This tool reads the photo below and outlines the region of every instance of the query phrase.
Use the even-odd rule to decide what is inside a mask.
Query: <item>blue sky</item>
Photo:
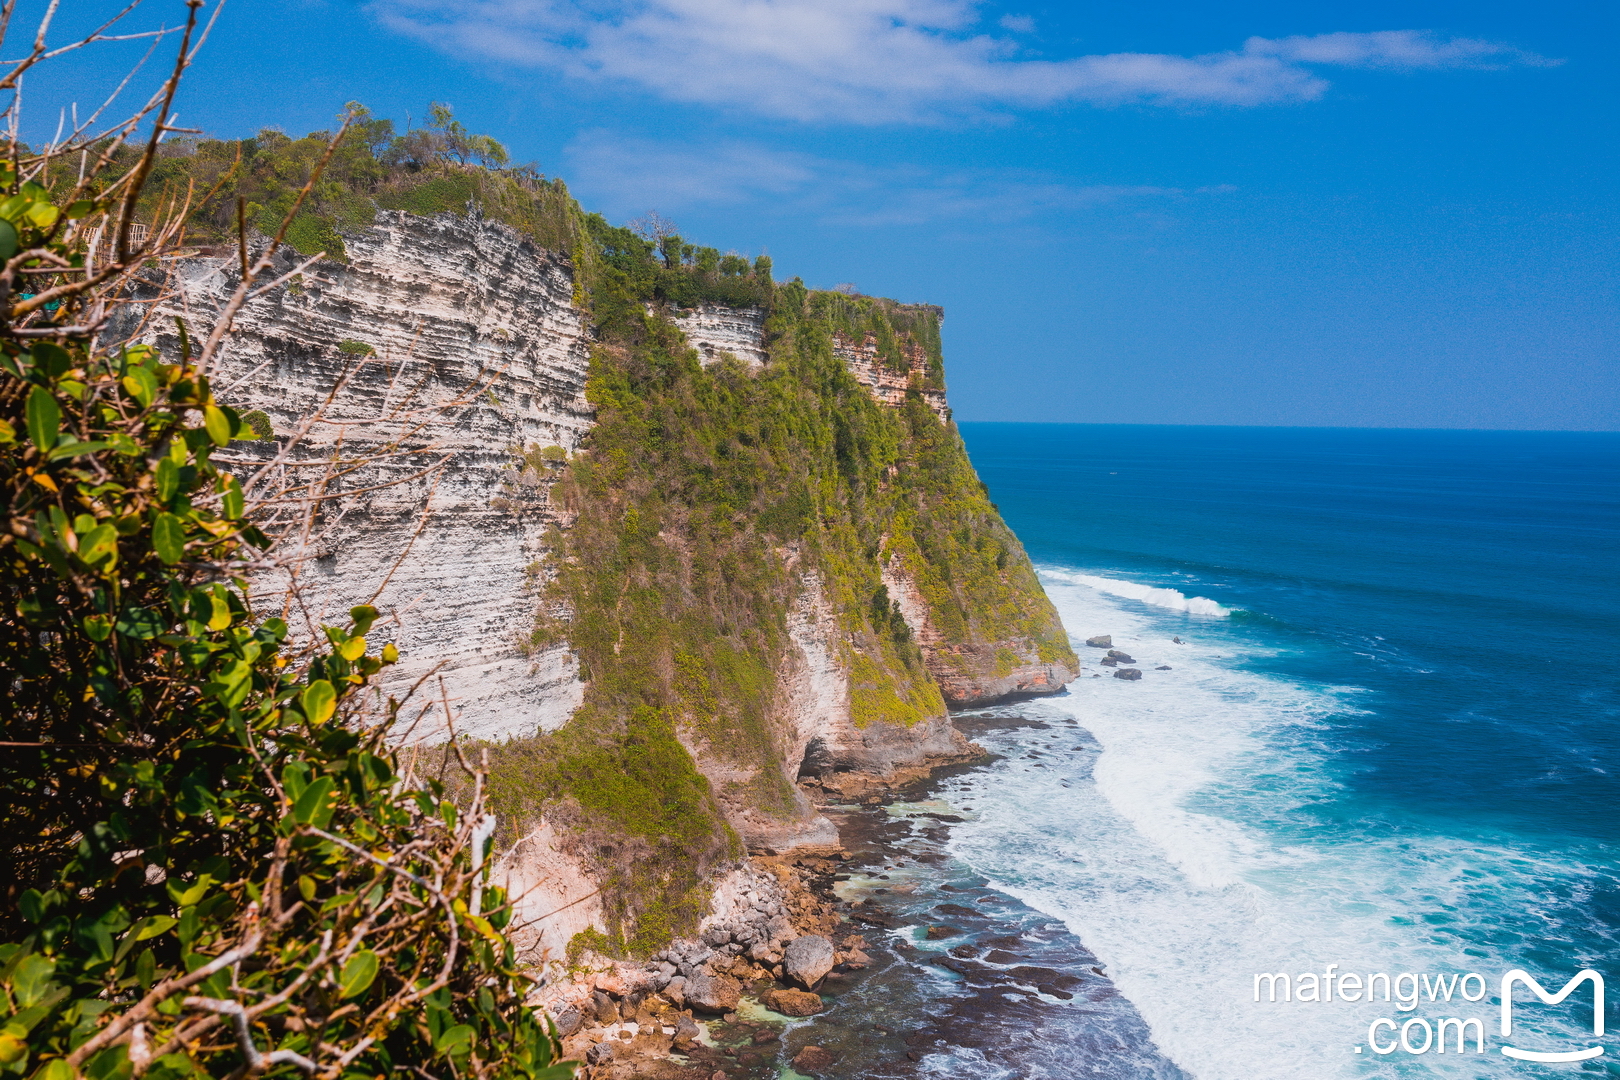
[[[401,121],[446,100],[470,128],[492,134],[616,222],[656,209],[699,243],[773,256],[779,275],[944,306],[952,400],[960,419],[1138,423],[1610,429],[1620,427],[1620,310],[1616,10],[1608,3],[1154,3],[1051,6],[939,0],[230,0],[180,102],[181,120],[232,137],[274,124],[296,134],[325,127],[350,98]],[[64,67],[66,78],[31,90],[43,111],[108,81],[123,54],[111,50]],[[147,20],[176,17],[173,3],[148,9]]]

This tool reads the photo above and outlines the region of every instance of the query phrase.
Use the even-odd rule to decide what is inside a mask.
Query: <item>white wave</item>
[[[1328,835],[1304,809],[1338,797],[1326,767],[1332,748],[1325,722],[1355,711],[1342,691],[1243,670],[1232,658],[1245,649],[1216,627],[1179,646],[1155,615],[1111,601],[1077,573],[1065,583],[1048,571],[1048,588],[1066,624],[1076,630],[1105,627],[1146,666],[1166,661],[1174,671],[1147,670],[1141,682],[1082,677],[1064,698],[1034,707],[1057,725],[1049,732],[1022,730],[977,737],[1006,761],[947,783],[943,796],[974,806],[980,819],[953,828],[952,852],[1005,891],[1064,922],[1104,961],[1119,990],[1137,1006],[1162,1050],[1200,1080],[1349,1080],[1356,1077],[1506,1078],[1518,1068],[1495,1053],[1379,1059],[1356,1050],[1377,1015],[1408,1017],[1386,1004],[1257,1005],[1251,983],[1256,972],[1321,971],[1330,963],[1352,972],[1483,972],[1489,980],[1519,964],[1525,911],[1542,912],[1549,889],[1577,884],[1581,874],[1554,853],[1410,831],[1399,836],[1347,826]],[[1089,782],[1061,762],[1073,745],[1070,722],[1088,729],[1102,747]],[[1486,1003],[1442,1013],[1484,1018],[1488,1039],[1495,1016]],[[1544,947],[1558,948],[1552,918],[1534,919]],[[1048,767],[1034,770],[1020,755],[1038,743]],[[1427,1003],[1417,1015],[1443,1015]],[[1573,864],[1602,865],[1583,855]]]
[[[1189,597],[1175,589],[1151,586],[1129,581],[1108,578],[1055,568],[1043,567],[1039,571],[1043,579],[1064,584],[1085,585],[1104,593],[1175,611],[1198,615],[1221,617],[1229,616],[1232,610],[1206,597]]]

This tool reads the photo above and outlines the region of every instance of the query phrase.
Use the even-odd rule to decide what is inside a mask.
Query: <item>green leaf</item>
[[[0,418],[0,444],[10,444],[15,442],[15,428],[7,421]]]
[[[73,1067],[66,1061],[60,1058],[55,1058],[34,1074],[32,1080],[75,1080],[76,1073]]]
[[[67,458],[77,457],[107,449],[111,443],[98,441],[83,442],[77,441],[69,441],[61,443],[47,455],[47,459],[52,461]]]
[[[160,501],[167,503],[173,498],[179,486],[179,467],[171,456],[165,456],[158,463],[154,471],[155,490]]]
[[[336,694],[331,683],[323,679],[311,683],[300,695],[300,706],[307,720],[313,724],[321,724],[331,717],[335,710]]]
[[[153,531],[153,548],[163,562],[172,565],[180,561],[185,552],[185,533],[179,520],[174,514],[160,513],[156,516]]]
[[[157,637],[167,629],[166,621],[156,613],[147,609],[137,607],[129,609],[120,615],[115,626],[120,635],[143,640],[149,640]]]
[[[89,200],[79,200],[70,204],[65,211],[67,217],[76,220],[88,216],[96,210],[96,203]]]
[[[42,999],[50,990],[52,976],[55,970],[55,961],[34,953],[24,958],[15,966],[12,976],[12,994],[20,1008],[30,1007]]]
[[[44,453],[55,447],[59,437],[60,410],[52,394],[44,387],[36,386],[30,392],[26,407],[27,425],[31,441]]]
[[[228,445],[231,440],[231,423],[223,410],[214,405],[207,405],[204,409],[205,427],[211,440],[217,445],[222,446]]]
[[[156,395],[157,382],[153,373],[145,367],[136,365],[129,368],[121,383],[126,392],[144,408],[150,407]]]
[[[380,612],[372,605],[361,605],[352,608],[350,613],[356,635],[366,635],[374,623],[380,616]]]
[[[0,259],[9,260],[17,254],[20,244],[18,234],[15,227],[10,221],[0,220]]]
[[[455,1056],[465,1054],[470,1050],[475,1032],[470,1025],[461,1024],[452,1027],[443,1032],[436,1041],[435,1048],[439,1053]]]
[[[239,518],[243,515],[245,507],[245,497],[239,481],[235,477],[227,476],[222,482],[222,513],[225,518],[234,520]]]
[[[295,801],[299,798],[307,786],[312,768],[306,763],[301,761],[294,761],[289,763],[283,768],[281,776],[282,783],[291,798]]]
[[[136,941],[144,941],[164,933],[176,925],[177,919],[167,916],[150,916],[137,923],[134,932]]]
[[[322,776],[310,784],[296,802],[293,809],[294,820],[300,824],[309,824],[322,829],[329,823],[335,809],[334,782],[330,776]]]
[[[210,608],[210,614],[206,624],[210,630],[218,631],[230,626],[233,619],[233,614],[227,601],[220,592],[209,594]]]
[[[363,950],[353,955],[345,964],[340,975],[340,999],[347,999],[357,996],[369,988],[376,976],[379,966],[379,959],[376,953],[369,950]]]
[[[79,536],[78,556],[86,564],[104,572],[110,572],[116,565],[118,559],[117,530],[111,523],[99,525]]]

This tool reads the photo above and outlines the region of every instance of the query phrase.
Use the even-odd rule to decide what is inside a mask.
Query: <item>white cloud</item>
[[[1427,31],[1402,30],[1365,33],[1334,33],[1278,39],[1251,38],[1245,43],[1244,52],[1255,55],[1270,56],[1293,62],[1408,71],[1447,69],[1471,69],[1494,70],[1516,65],[1551,66],[1561,63],[1505,45],[1472,38],[1444,38]]]
[[[572,187],[620,219],[652,209],[671,214],[712,206],[734,206],[744,203],[841,226],[879,227],[952,222],[1005,222],[1135,200],[1165,200],[1226,193],[1236,190],[1227,185],[1190,189],[1143,185],[1072,185],[1043,175],[1009,170],[967,170],[943,174],[910,167],[879,168],[736,141],[700,146],[658,144],[598,130],[581,135],[566,148]]]
[[[739,108],[800,121],[902,122],[1018,107],[1041,107],[1070,102],[1248,106],[1318,98],[1329,84],[1307,65],[1397,68],[1491,67],[1547,61],[1502,45],[1409,31],[1250,40],[1243,49],[1193,56],[1123,52],[1052,60],[1026,58],[1017,42],[981,26],[977,0],[465,0],[452,6],[436,0],[372,0],[371,10],[388,25],[455,54],[559,71],[572,76],[637,84],[671,100]],[[1019,32],[1032,23],[1017,17],[1001,24]]]

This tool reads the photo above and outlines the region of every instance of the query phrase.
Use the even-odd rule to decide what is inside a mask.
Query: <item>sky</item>
[[[228,0],[178,102],[181,122],[229,138],[274,125],[296,135],[329,127],[348,100],[403,123],[446,101],[470,129],[491,134],[616,223],[656,210],[696,243],[772,257],[779,277],[943,306],[950,399],[961,421],[1620,430],[1620,106],[1619,11],[1612,3],[1409,2],[1004,4],[938,0]],[[113,85],[144,41],[72,55],[26,91],[35,122]],[[136,19],[174,24],[184,13],[176,0],[147,0]],[[114,4],[69,0],[63,35]]]

